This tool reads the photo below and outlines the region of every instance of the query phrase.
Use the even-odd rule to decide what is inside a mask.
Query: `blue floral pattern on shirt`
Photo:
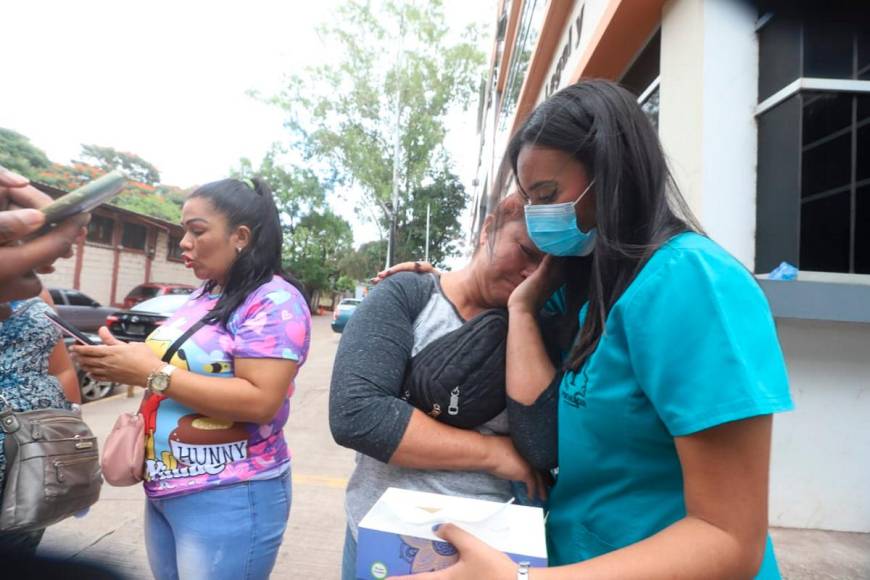
[[[47,371],[52,350],[60,339],[60,334],[45,315],[51,308],[39,298],[12,304],[13,314],[0,324],[0,393],[16,412],[49,408],[70,409],[70,404],[66,399],[59,381]],[[0,430],[0,493],[5,481],[6,462],[3,450],[5,434]]]

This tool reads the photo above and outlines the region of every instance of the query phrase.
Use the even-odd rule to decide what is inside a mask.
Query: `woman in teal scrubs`
[[[768,303],[752,275],[736,259],[702,233],[672,181],[656,133],[631,94],[608,81],[585,81],[564,89],[539,106],[513,138],[508,150],[518,187],[527,200],[526,219],[531,239],[545,252],[563,259],[550,258],[511,295],[508,349],[508,387],[513,419],[520,423],[549,410],[549,419],[535,422],[545,446],[549,429],[558,429],[558,479],[551,493],[547,527],[550,568],[528,570],[528,578],[693,578],[780,578],[768,532],[768,482],[773,414],[791,409],[786,370]],[[525,576],[525,569],[453,525],[442,526],[437,533],[460,549],[460,563],[430,578],[512,579]],[[567,312],[579,329],[561,368],[554,368],[544,349],[537,314],[549,295],[562,285]]]

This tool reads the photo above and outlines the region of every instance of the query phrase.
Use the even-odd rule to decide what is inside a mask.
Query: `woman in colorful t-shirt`
[[[181,242],[185,264],[205,283],[178,311],[148,337],[146,344],[121,343],[104,328],[99,333],[108,346],[76,348],[83,367],[95,377],[148,387],[142,410],[146,426],[146,546],[155,578],[267,578],[273,566],[290,511],[290,457],[282,429],[287,420],[296,374],[306,359],[310,340],[310,314],[299,284],[281,269],[281,226],[271,192],[262,181],[229,179],[201,186],[185,203],[182,214],[186,234]],[[170,348],[175,350],[168,365],[161,360]]]

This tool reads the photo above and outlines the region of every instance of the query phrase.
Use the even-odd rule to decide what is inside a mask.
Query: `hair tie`
[[[255,184],[251,178],[239,178],[239,182],[240,181],[245,185],[254,191],[255,193],[259,193],[257,189]]]

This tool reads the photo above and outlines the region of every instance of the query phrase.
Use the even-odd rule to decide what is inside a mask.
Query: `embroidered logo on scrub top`
[[[587,387],[589,380],[587,370],[584,368],[580,376],[574,375],[574,380],[570,380],[566,381],[565,385],[561,392],[561,396],[565,402],[575,408],[586,407],[586,397]]]

